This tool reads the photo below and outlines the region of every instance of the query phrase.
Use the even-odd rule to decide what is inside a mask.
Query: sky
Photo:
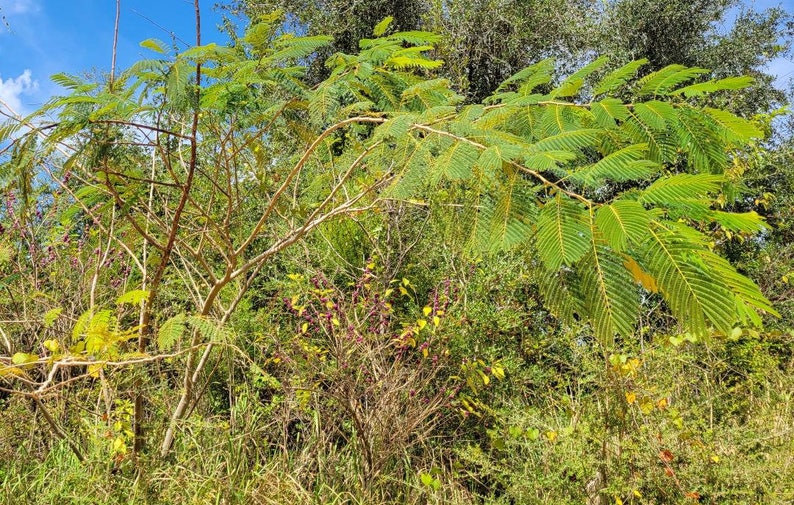
[[[59,93],[59,87],[49,80],[50,75],[61,72],[79,75],[98,70],[109,72],[111,62],[116,0],[0,0],[0,14],[3,18],[0,28],[0,98],[19,113],[31,112],[53,95]],[[121,0],[117,62],[117,69],[124,69],[139,59],[156,56],[153,52],[140,47],[140,42],[150,38],[157,38],[170,45],[174,40],[182,49],[195,42],[195,22],[193,0]],[[216,42],[223,43],[229,38],[217,30],[222,14],[213,8],[216,0],[201,0],[202,43]]]
[[[53,95],[59,93],[59,87],[49,80],[50,75],[60,72],[79,74],[99,70],[107,72],[110,68],[116,0],[0,0],[0,14],[3,18],[0,28],[0,98],[19,113],[31,112]],[[121,0],[117,69],[124,69],[138,59],[155,55],[138,44],[145,39],[157,38],[167,43],[191,44],[195,41],[193,0]],[[213,8],[216,0],[201,0],[202,24],[202,43],[225,42],[228,38],[217,30],[222,14]],[[784,87],[794,76],[794,58],[788,57],[774,60],[768,70],[779,77],[778,84]],[[756,0],[745,2],[758,10],[779,5],[794,13],[794,0]]]

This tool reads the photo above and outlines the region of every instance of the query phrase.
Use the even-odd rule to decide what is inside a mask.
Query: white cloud
[[[22,95],[29,95],[38,91],[38,81],[32,79],[30,70],[26,69],[23,73],[15,78],[10,78],[3,80],[0,74],[0,101],[1,99],[0,107],[8,107],[18,114],[23,114],[28,111],[22,100]]]
[[[38,5],[36,0],[0,0],[0,12],[6,16],[10,15],[23,14],[38,10]]]

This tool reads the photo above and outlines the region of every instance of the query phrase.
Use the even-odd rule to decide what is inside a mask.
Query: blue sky
[[[97,69],[107,71],[110,66],[116,0],[0,0],[0,12],[5,18],[5,26],[0,25],[0,98],[21,113],[30,112],[58,91],[58,87],[49,80],[49,76],[60,71],[79,74]],[[117,68],[123,69],[139,58],[152,55],[139,46],[139,42],[148,38],[157,38],[171,44],[175,37],[189,43],[194,41],[193,0],[121,0],[121,13]],[[213,7],[216,0],[201,0],[203,42],[224,42],[227,38],[216,29],[222,16]],[[790,57],[777,59],[770,67],[770,72],[779,76],[779,85],[784,86],[794,75],[794,60]],[[794,0],[756,0],[747,4],[759,9],[780,5],[790,11],[794,11]]]
[[[30,112],[58,91],[58,87],[49,80],[50,75],[60,72],[79,74],[96,70],[108,71],[110,67],[116,0],[0,0],[0,12],[5,18],[5,26],[0,26],[0,98],[20,112]],[[140,41],[150,38],[157,38],[169,44],[180,39],[189,44],[195,44],[193,0],[121,0],[117,68],[122,70],[141,57],[152,57],[153,53],[139,46]],[[225,42],[228,38],[217,30],[222,15],[213,8],[215,1],[201,0],[202,43]]]

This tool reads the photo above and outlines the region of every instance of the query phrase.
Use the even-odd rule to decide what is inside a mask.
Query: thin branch
[[[114,28],[114,33],[112,51],[112,55],[110,72],[109,81],[109,87],[111,92],[113,91],[113,87],[115,76],[116,61],[117,55],[118,37],[119,31],[120,9],[120,0],[116,0],[116,4]]]
[[[85,459],[80,449],[75,442],[70,439],[66,434],[58,425],[39,398],[35,398],[35,403],[49,425],[54,434],[59,438],[66,441],[72,451],[81,463],[85,463]]]

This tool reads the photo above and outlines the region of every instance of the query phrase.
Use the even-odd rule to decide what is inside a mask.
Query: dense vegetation
[[[155,39],[141,42],[153,57],[97,79],[60,73],[52,78],[68,91],[25,118],[11,114],[2,125],[0,244],[0,502],[9,503],[790,503],[793,499],[794,253],[792,231],[794,143],[782,91],[764,71],[770,60],[790,51],[791,19],[783,10],[739,10],[729,30],[716,28],[734,2],[618,0],[604,4],[569,0],[448,2],[427,0],[269,1],[227,4],[229,45],[201,44],[183,51]]]

